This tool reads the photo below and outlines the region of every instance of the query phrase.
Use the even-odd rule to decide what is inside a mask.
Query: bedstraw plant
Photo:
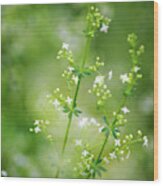
[[[113,72],[110,70],[106,76],[100,73],[100,68],[104,66],[104,62],[97,55],[94,65],[88,65],[87,62],[92,40],[96,37],[96,32],[101,32],[108,33],[111,21],[109,18],[103,16],[97,7],[91,6],[88,11],[86,18],[87,25],[84,33],[86,40],[86,42],[83,54],[83,58],[80,64],[77,63],[70,48],[69,44],[63,42],[62,46],[57,55],[57,60],[67,60],[67,69],[62,73],[62,77],[65,78],[66,83],[69,94],[65,96],[59,88],[56,88],[53,93],[47,96],[51,104],[58,110],[65,113],[67,116],[67,125],[63,140],[63,144],[61,148],[61,154],[57,170],[55,177],[60,177],[60,171],[62,168],[62,161],[64,158],[64,154],[69,136],[69,132],[73,122],[74,117],[79,117],[79,122],[78,124],[81,131],[83,127],[90,125],[97,128],[100,136],[101,135],[105,136],[103,142],[100,142],[98,147],[99,151],[98,154],[93,152],[93,148],[88,143],[84,144],[82,143],[82,139],[76,139],[75,145],[80,147],[81,156],[74,170],[77,177],[86,178],[95,178],[98,176],[102,176],[103,171],[106,171],[106,167],[113,162],[114,159],[124,160],[129,158],[131,151],[130,147],[136,143],[143,143],[143,147],[148,145],[148,138],[139,130],[136,135],[131,134],[121,137],[121,128],[126,126],[127,120],[126,115],[131,112],[127,106],[127,100],[135,91],[139,81],[142,77],[141,68],[141,62],[140,58],[145,49],[143,45],[138,46],[138,37],[133,33],[128,35],[127,41],[130,47],[129,52],[131,59],[131,67],[130,72],[120,75],[120,80],[124,86],[122,97],[119,107],[110,115],[106,107],[112,95],[108,82],[112,80]],[[96,75],[92,88],[88,90],[88,93],[96,97],[96,107],[101,115],[101,122],[99,123],[96,118],[82,118],[81,116],[83,112],[78,104],[78,96],[83,78],[85,78],[95,73]],[[53,142],[53,136],[48,133],[46,129],[50,123],[49,121],[39,120],[35,120],[33,128],[30,128],[30,132],[33,132],[37,134],[44,131],[49,141]],[[111,149],[110,153],[106,153],[105,149],[109,142],[109,138],[114,138],[114,144],[110,143]]]

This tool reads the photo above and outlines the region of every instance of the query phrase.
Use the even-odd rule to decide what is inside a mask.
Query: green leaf
[[[116,138],[117,138],[117,133],[119,133],[120,132],[118,128],[113,128],[112,131],[113,137]]]
[[[109,123],[106,116],[103,116],[103,121],[104,119],[105,124],[109,125]]]
[[[77,116],[79,116],[80,113],[81,115],[82,111],[76,108],[75,108],[74,112],[75,116],[79,117]]]
[[[102,129],[102,133],[103,131],[107,137],[109,134],[109,129],[110,128],[106,127]]]
[[[63,107],[63,112],[67,113],[70,112],[70,109],[66,106]]]
[[[94,163],[98,164],[102,162],[102,159],[99,159]]]
[[[102,171],[105,172],[108,170],[106,169],[102,166],[97,167]]]

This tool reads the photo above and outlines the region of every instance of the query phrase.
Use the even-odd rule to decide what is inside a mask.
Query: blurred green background
[[[61,74],[68,64],[64,62],[56,60],[57,51],[61,48],[62,42],[66,42],[70,44],[70,48],[73,52],[77,63],[81,63],[81,58],[85,42],[83,31],[85,27],[85,18],[89,4],[51,4],[47,5],[3,5],[2,10],[2,116],[2,169],[8,171],[8,176],[19,177],[54,177],[62,143],[67,123],[67,118],[60,113],[56,112],[46,99],[46,95],[58,87],[66,93],[66,84]],[[122,162],[115,161],[113,165],[108,167],[108,171],[103,175],[102,179],[128,179],[149,180],[153,180],[153,126],[154,122],[153,99],[153,88],[154,38],[154,25],[153,2],[131,2],[129,3],[102,3],[96,4],[103,14],[112,19],[108,34],[98,33],[92,43],[88,63],[93,64],[97,55],[105,62],[106,66],[102,69],[102,73],[106,73],[110,70],[113,70],[113,79],[110,84],[110,88],[113,94],[113,98],[109,100],[108,107],[111,113],[116,109],[119,103],[123,86],[119,79],[119,75],[129,71],[131,65],[131,61],[128,52],[128,45],[126,41],[127,35],[133,32],[138,35],[140,43],[145,44],[145,52],[142,58],[142,66],[143,78],[140,82],[134,95],[128,100],[127,105],[131,112],[128,116],[128,123],[121,133],[133,133],[140,129],[149,137],[149,146],[146,150],[140,144],[133,148],[130,159]],[[74,139],[82,137],[83,141],[92,144],[102,144],[103,136],[99,134],[97,130],[92,128],[79,130],[77,122],[74,118],[71,130],[62,170],[61,175],[64,178],[75,178],[73,167],[79,159],[78,153],[74,147]],[[84,111],[82,116],[91,117],[96,117],[100,122],[101,115],[96,111],[95,104],[95,99],[92,95],[86,94],[87,90],[92,84],[94,77],[87,77],[87,79],[83,79],[80,90],[78,102],[80,108]],[[29,128],[32,127],[34,119],[47,119],[51,121],[49,129],[54,137],[54,143],[51,145],[43,134],[34,134],[29,132]],[[105,152],[109,151],[110,145],[108,145]],[[97,148],[95,153],[100,151]]]

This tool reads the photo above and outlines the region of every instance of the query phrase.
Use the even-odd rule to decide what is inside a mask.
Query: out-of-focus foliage
[[[66,127],[66,117],[55,111],[48,102],[45,95],[52,91],[57,87],[61,87],[62,90],[66,92],[66,87],[64,79],[61,76],[66,64],[56,60],[57,53],[63,42],[69,43],[77,63],[81,63],[81,57],[83,53],[84,41],[85,17],[89,4],[64,4],[60,5],[10,5],[2,6],[2,169],[7,171],[8,176],[37,177],[54,177],[60,153],[60,149],[63,142],[63,137]],[[120,163],[116,161],[113,166],[108,166],[108,170],[103,176],[104,179],[128,179],[153,180],[153,125],[154,121],[153,104],[153,60],[154,56],[153,51],[153,20],[153,2],[139,2],[135,3],[101,3],[96,5],[107,16],[112,19],[109,30],[107,35],[99,33],[93,41],[89,58],[89,64],[94,64],[97,53],[106,64],[103,73],[113,70],[113,79],[110,85],[113,97],[110,101],[108,108],[111,113],[117,108],[123,89],[123,85],[119,79],[119,75],[129,71],[131,65],[131,61],[128,52],[128,45],[126,41],[127,35],[133,32],[137,34],[140,40],[145,46],[145,52],[142,58],[142,69],[143,77],[134,96],[128,100],[128,106],[131,112],[128,118],[128,125],[123,132],[131,133],[140,128],[149,137],[149,147],[142,152],[140,146],[133,149],[133,153],[130,159]],[[61,173],[62,177],[71,178],[75,177],[73,167],[79,159],[78,151],[74,148],[74,140],[82,136],[91,144],[98,143],[102,139],[98,134],[94,135],[96,131],[93,127],[89,130],[79,130],[78,126],[78,122],[75,118],[73,122],[63,164],[64,168]],[[95,116],[100,118],[100,113],[97,112],[94,106],[96,98],[86,93],[92,84],[94,77],[88,78],[82,81],[78,102],[79,106],[88,114],[85,116]],[[43,134],[34,135],[28,131],[35,119],[39,119],[50,120],[49,130],[53,136],[54,140],[51,144]]]

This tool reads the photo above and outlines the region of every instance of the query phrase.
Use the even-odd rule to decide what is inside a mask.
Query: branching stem
[[[54,177],[58,178],[59,176],[62,163],[62,161],[64,154],[68,139],[70,129],[73,117],[73,112],[71,112],[69,116],[68,122],[65,134],[63,145],[62,149],[61,156],[58,168],[56,174],[56,176]],[[85,64],[87,60],[88,55],[90,47],[91,39],[92,38],[88,37],[86,43],[85,49],[84,51],[83,60],[81,64],[81,68],[84,68]],[[82,76],[79,76],[79,77],[76,88],[73,100],[72,109],[73,111],[76,106],[77,104],[77,99],[80,87]]]
[[[104,141],[102,144],[100,151],[97,158],[96,162],[100,162],[98,161],[100,160],[103,153],[109,137],[109,134],[105,136]],[[121,110],[121,109],[124,105],[126,102],[126,100],[127,96],[123,96],[122,101],[119,108],[118,109],[117,114],[119,114]],[[113,126],[115,124],[117,119],[116,118],[112,121],[111,126]],[[93,177],[94,179],[96,175],[94,173]]]

